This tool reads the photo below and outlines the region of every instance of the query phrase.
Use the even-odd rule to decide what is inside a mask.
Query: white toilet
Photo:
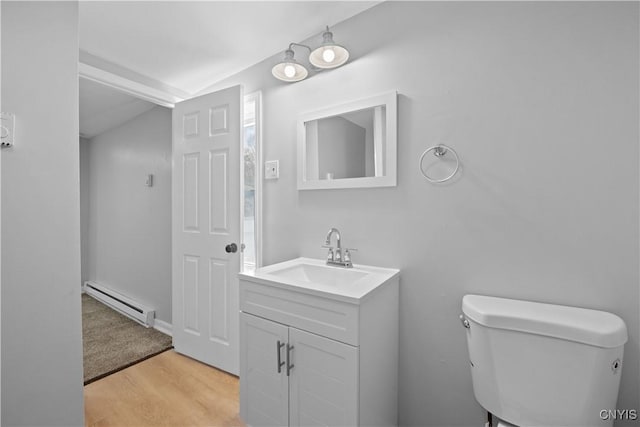
[[[550,427],[570,426],[574,427],[611,426],[614,421],[601,411],[615,410],[621,374],[624,344],[628,340],[625,322],[615,314],[594,310],[476,295],[467,295],[463,297],[461,319],[466,330],[474,393],[479,404],[493,415],[493,426]]]

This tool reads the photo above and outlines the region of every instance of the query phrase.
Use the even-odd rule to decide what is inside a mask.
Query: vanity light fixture
[[[309,57],[309,61],[315,66],[322,69],[329,69],[338,67],[346,63],[349,57],[349,53],[347,49],[340,45],[336,44],[333,40],[333,33],[329,31],[329,27],[327,25],[326,30],[323,34],[323,42],[321,46],[312,51]]]
[[[293,42],[286,51],[284,59],[272,68],[272,72],[273,76],[280,80],[287,82],[295,82],[300,81],[306,78],[308,74],[308,72],[306,68],[295,60],[292,48]]]
[[[294,55],[293,46],[298,46],[306,48],[310,51],[309,60],[312,70],[320,71],[323,69],[329,69],[338,67],[346,63],[349,57],[349,53],[347,49],[333,41],[333,35],[327,25],[326,30],[323,34],[323,43],[317,49],[311,49],[309,46],[296,43],[291,43],[285,53],[284,59],[275,65],[272,69],[273,76],[282,81],[289,82],[296,82],[305,79],[308,75],[308,69],[294,59]]]

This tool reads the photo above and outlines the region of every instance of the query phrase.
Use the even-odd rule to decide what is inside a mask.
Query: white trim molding
[[[79,77],[102,84],[133,96],[153,103],[164,107],[173,108],[176,103],[192,97],[192,95],[163,83],[142,75],[117,64],[108,61],[84,51],[80,50],[79,55],[78,71]]]
[[[155,319],[154,323],[153,328],[167,335],[172,336],[172,328],[173,330],[172,324],[158,319]]]
[[[176,103],[182,100],[182,99],[136,82],[124,78],[114,74],[86,64],[79,63],[78,66],[79,77],[108,86],[133,96],[153,103],[164,107],[173,108]]]

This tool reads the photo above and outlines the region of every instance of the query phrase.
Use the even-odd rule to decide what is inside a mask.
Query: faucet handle
[[[333,262],[334,260],[334,249],[332,246],[326,245],[321,246],[328,249],[327,257],[327,261],[329,262]]]
[[[343,250],[343,261],[346,262],[351,262],[351,256],[350,252],[353,251],[358,251],[357,249],[353,248],[348,248]]]

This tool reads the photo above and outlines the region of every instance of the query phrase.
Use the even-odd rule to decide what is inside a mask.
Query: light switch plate
[[[10,113],[5,113],[3,111],[0,115],[0,147],[5,148],[13,146],[15,142],[15,116]]]
[[[265,179],[278,179],[279,177],[279,161],[277,160],[274,160],[270,161],[266,161],[265,164]]]

